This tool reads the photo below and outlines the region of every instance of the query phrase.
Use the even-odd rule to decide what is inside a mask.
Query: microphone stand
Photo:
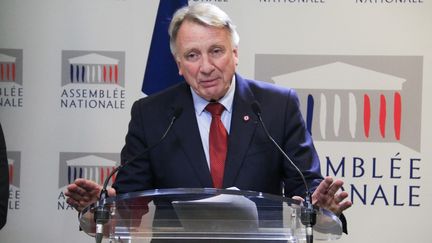
[[[96,243],[101,243],[103,238],[103,227],[110,219],[110,212],[105,202],[108,197],[108,194],[106,189],[102,189],[101,193],[100,194],[100,199],[97,203],[96,209],[94,213],[94,220],[96,224],[96,232],[95,237]]]
[[[266,135],[284,157],[295,169],[301,177],[305,187],[306,191],[305,196],[305,200],[301,209],[301,220],[302,224],[306,226],[306,243],[313,243],[313,227],[316,223],[316,211],[312,203],[312,199],[310,191],[308,185],[302,172],[301,171],[290,158],[269,133],[262,119],[259,103],[256,101],[251,104],[251,108],[258,118],[261,125]]]
[[[175,107],[169,124],[161,138],[154,144],[148,147],[142,152],[128,161],[126,161],[122,164],[114,169],[105,180],[102,188],[100,194],[99,199],[96,205],[96,208],[94,214],[94,220],[96,224],[96,233],[95,237],[96,243],[101,243],[103,236],[103,227],[110,219],[110,211],[106,205],[106,199],[109,197],[107,188],[109,181],[116,172],[117,172],[128,164],[140,158],[145,154],[158,145],[164,140],[171,129],[174,123],[180,116],[184,108],[179,107]]]

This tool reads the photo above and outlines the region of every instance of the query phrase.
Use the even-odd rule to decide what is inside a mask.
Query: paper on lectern
[[[182,201],[173,201],[172,203],[176,213],[183,227],[188,231],[207,231],[212,232],[216,231],[239,232],[247,231],[248,232],[256,231],[258,228],[258,214],[256,204],[252,201],[244,196],[238,195],[221,194],[220,195],[198,200]],[[228,188],[231,189],[239,190],[235,188]]]

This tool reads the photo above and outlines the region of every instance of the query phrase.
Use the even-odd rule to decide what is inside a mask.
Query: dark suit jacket
[[[311,188],[316,187],[322,179],[319,160],[311,138],[305,127],[299,108],[298,98],[294,90],[282,88],[268,83],[244,79],[236,74],[236,87],[233,104],[233,108],[223,186],[225,188],[234,186],[242,190],[250,190],[280,195],[285,191],[285,196],[290,197],[294,195],[304,196],[305,190],[301,179],[298,174],[276,149],[266,136],[251,108],[251,104],[255,101],[260,103],[263,119],[270,133],[303,172]],[[126,138],[126,143],[122,151],[122,161],[130,161],[145,149],[158,141],[168,125],[174,109],[179,106],[183,111],[164,141],[140,158],[127,165],[117,176],[114,186],[118,193],[122,193],[159,188],[194,188],[213,187],[211,177],[203,149],[196,118],[190,87],[184,82],[157,94],[136,101],[132,108],[129,128]]]
[[[6,146],[4,136],[1,125],[0,123],[0,229],[5,225],[7,217],[8,204],[9,194],[9,172],[7,158],[6,150]]]
[[[303,172],[311,190],[315,189],[322,179],[319,160],[310,135],[305,126],[299,107],[298,97],[294,90],[282,88],[268,83],[244,79],[236,74],[236,87],[233,103],[233,109],[223,185],[224,189],[234,186],[242,190],[250,190],[291,197],[295,195],[305,196],[305,188],[299,175],[268,139],[251,107],[252,102],[256,101],[260,104],[264,123],[275,140]],[[131,161],[124,169],[120,170],[113,186],[118,193],[124,193],[151,189],[172,188],[206,188],[213,187],[210,173],[201,141],[190,88],[185,82],[156,94],[136,101],[133,106],[125,145],[121,155],[123,162]],[[148,152],[142,152],[147,148],[157,143],[166,129],[177,106],[184,110],[167,136],[162,142]],[[346,226],[343,216],[344,231]],[[188,240],[184,242],[201,242]]]

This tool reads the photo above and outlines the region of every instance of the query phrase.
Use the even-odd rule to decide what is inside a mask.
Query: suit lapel
[[[212,181],[209,169],[207,163],[200,135],[195,113],[194,106],[189,86],[185,84],[174,99],[173,106],[178,106],[183,108],[182,114],[176,122],[175,126],[173,128],[179,142],[190,164],[194,169],[202,187],[212,187]]]
[[[251,108],[251,104],[255,99],[251,90],[245,80],[244,80],[238,75],[236,75],[236,89],[233,104],[231,127],[228,142],[228,152],[225,167],[223,187],[229,187],[235,185],[235,181],[244,160],[244,157],[249,147],[249,145],[255,131],[257,125],[257,121]]]
[[[228,140],[228,149],[225,168],[223,186],[228,187],[235,185],[235,181],[244,160],[244,157],[249,147],[250,142],[256,129],[257,121],[251,108],[251,104],[255,99],[253,94],[245,80],[236,74],[236,89],[234,97],[231,124],[231,128]],[[179,91],[173,101],[173,107],[182,107],[183,111],[173,128],[179,142],[189,162],[194,169],[202,187],[212,187],[212,181],[210,172],[207,163],[200,135],[195,113],[194,106],[189,86],[185,84]]]

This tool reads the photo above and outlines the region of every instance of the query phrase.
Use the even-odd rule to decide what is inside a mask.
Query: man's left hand
[[[326,177],[320,184],[317,188],[312,195],[312,203],[317,206],[324,208],[331,211],[339,216],[341,213],[352,205],[352,202],[348,200],[343,201],[348,197],[348,193],[340,190],[343,184],[343,181],[338,179],[335,180],[331,177]]]

